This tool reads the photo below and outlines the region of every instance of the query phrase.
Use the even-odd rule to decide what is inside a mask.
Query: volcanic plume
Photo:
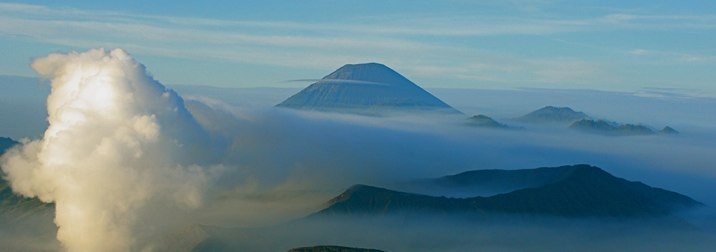
[[[28,197],[36,197],[45,202],[54,202],[56,211],[55,222],[58,227],[57,237],[69,251],[142,251],[160,249],[162,245],[151,241],[161,240],[161,236],[185,224],[182,217],[201,205],[207,179],[205,166],[208,140],[204,131],[185,108],[182,98],[152,78],[142,65],[121,49],[93,49],[82,53],[53,54],[35,60],[32,65],[35,71],[51,81],[51,93],[47,99],[48,127],[42,139],[26,142],[19,148],[15,148],[2,157],[2,167],[14,191]]]

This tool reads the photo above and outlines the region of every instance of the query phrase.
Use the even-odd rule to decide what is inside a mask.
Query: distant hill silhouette
[[[471,126],[489,128],[503,128],[501,129],[509,128],[509,126],[505,124],[501,123],[497,121],[492,118],[485,115],[476,115],[469,118],[468,117],[468,122],[467,124]]]
[[[564,107],[546,106],[518,118],[519,121],[527,122],[532,123],[570,123],[582,119],[589,118],[589,116],[582,112],[575,111],[568,107]]]
[[[315,214],[316,216],[337,215],[343,214],[364,216],[409,213],[450,214],[459,213],[486,216],[494,214],[503,214],[526,216],[550,216],[576,218],[587,217],[632,218],[666,216],[684,208],[696,207],[702,204],[684,195],[658,188],[651,187],[640,182],[633,182],[618,178],[597,167],[586,165],[575,165],[552,168],[542,168],[532,172],[522,171],[506,176],[502,176],[501,180],[516,180],[520,176],[530,177],[533,179],[522,179],[525,184],[532,184],[536,186],[487,197],[454,198],[430,196],[396,191],[364,185],[356,185],[330,201],[329,206]],[[471,180],[475,183],[485,183],[479,179],[464,179],[462,183]]]
[[[652,134],[675,135],[680,133],[667,125],[661,131],[657,131],[645,125],[637,124],[625,124],[599,119],[594,119],[582,112],[576,111],[568,107],[563,107],[547,106],[531,112],[521,117],[517,118],[518,121],[529,123],[535,123],[559,125],[564,125],[576,130],[588,133],[616,136],[654,135]]]
[[[561,167],[548,167],[529,169],[503,170],[499,169],[491,169],[467,171],[458,174],[441,177],[439,178],[419,180],[408,183],[408,187],[421,192],[428,192],[420,188],[425,188],[430,191],[431,195],[439,195],[460,197],[483,196],[487,196],[514,191],[520,189],[539,187],[561,180],[570,175],[573,171],[572,166],[565,166]]]
[[[627,124],[619,124],[614,122],[610,122],[605,120],[600,120],[582,119],[571,124],[569,128],[589,133],[602,134],[606,135],[621,136],[648,135],[657,134],[654,130],[648,127],[643,125]]]
[[[351,64],[345,65],[277,105],[281,107],[309,110],[360,113],[409,112],[426,111],[448,113],[461,113],[456,110],[398,73],[384,65],[377,63],[366,63],[364,64]]]
[[[672,135],[676,135],[680,133],[680,132],[676,130],[669,126],[665,126],[663,129],[658,132],[659,134]]]

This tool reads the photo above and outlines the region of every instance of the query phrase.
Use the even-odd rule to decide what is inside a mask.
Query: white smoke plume
[[[34,61],[32,67],[41,75],[51,80],[51,93],[47,101],[49,127],[41,139],[24,143],[22,147],[12,150],[2,157],[2,167],[14,191],[29,197],[36,197],[45,202],[54,202],[56,211],[55,223],[58,227],[57,238],[68,251],[149,251],[163,248],[155,242],[165,233],[173,230],[184,224],[181,220],[201,205],[208,178],[206,170],[199,165],[206,165],[212,151],[207,135],[186,109],[182,98],[152,78],[142,65],[121,49],[93,49],[83,53],[52,54]]]

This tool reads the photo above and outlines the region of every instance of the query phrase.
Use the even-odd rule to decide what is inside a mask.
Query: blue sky
[[[188,1],[162,1],[33,1],[0,3],[0,74],[34,76],[29,64],[32,58],[58,51],[81,50],[97,47],[122,47],[143,62],[159,81],[171,84],[193,84],[233,87],[301,87],[310,83],[290,82],[286,80],[320,78],[346,63],[381,62],[393,68],[423,87],[494,88],[557,88],[632,91],[654,89],[713,96],[716,92],[716,1],[562,1],[540,0],[516,1],[505,0],[469,1],[465,0],[437,1]]]

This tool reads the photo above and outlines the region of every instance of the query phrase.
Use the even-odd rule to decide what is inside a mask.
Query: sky
[[[425,88],[484,88],[497,89],[530,88],[586,89],[635,92],[645,89],[658,89],[695,95],[716,96],[716,31],[716,1],[554,1],[550,0],[500,1],[447,0],[443,1],[210,1],[42,1],[0,2],[0,75],[36,76],[29,65],[33,58],[41,57],[53,52],[82,51],[92,48],[123,48],[148,67],[156,79],[168,84],[201,85],[226,87],[302,87],[311,84],[289,80],[321,78],[344,64],[370,62],[384,63]]]

